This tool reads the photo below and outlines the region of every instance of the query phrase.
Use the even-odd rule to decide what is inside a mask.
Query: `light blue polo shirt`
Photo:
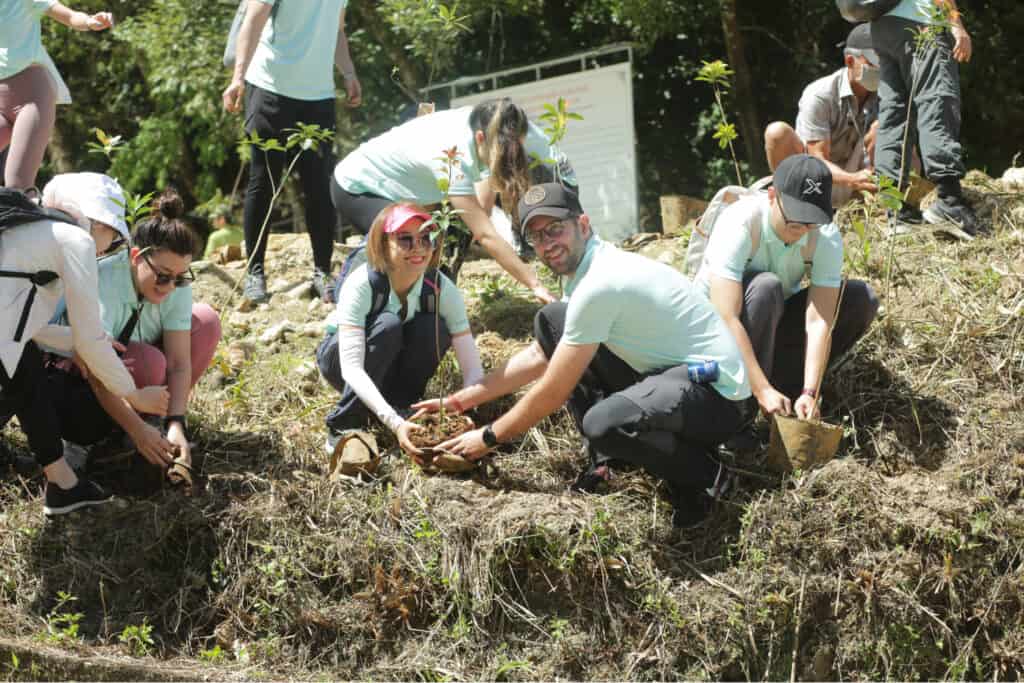
[[[336,308],[327,319],[327,325],[345,325],[364,328],[372,306],[373,293],[368,274],[368,266],[364,264],[355,269],[344,280]],[[440,281],[440,295],[437,300],[437,307],[450,335],[454,336],[470,329],[463,295],[456,285],[443,274],[438,273]],[[409,322],[420,310],[420,298],[425,279],[421,276],[407,294],[407,311],[403,322]],[[384,310],[398,315],[401,311],[401,302],[392,287]]]
[[[104,330],[113,337],[117,338],[140,303],[132,278],[129,251],[125,250],[98,262],[99,280],[99,299]],[[160,342],[164,331],[190,331],[193,300],[191,286],[177,288],[158,305],[143,301],[139,318],[130,340],[152,344]]]
[[[800,291],[806,270],[803,254],[810,232],[791,245],[786,245],[777,235],[771,224],[771,206],[767,194],[743,198],[727,208],[717,219],[706,248],[703,261],[695,279],[707,294],[710,289],[710,275],[742,283],[745,274],[751,272],[771,272],[778,276],[787,298]],[[837,289],[841,283],[843,259],[843,238],[834,222],[817,229],[819,233],[812,260],[810,278],[811,285]],[[758,250],[752,257],[751,233],[755,229],[760,231]]]
[[[719,364],[720,379],[712,385],[724,398],[741,401],[751,395],[748,377],[737,345],[725,324],[704,295],[683,275],[669,266],[636,254],[623,251],[595,237],[589,239],[583,259],[566,288],[568,306],[563,341],[572,345],[602,344],[639,373],[649,373],[689,363],[713,360]]]
[[[5,79],[15,75],[34,63],[44,64],[48,60],[41,40],[41,16],[55,4],[57,0],[6,0],[0,4],[0,79]]]
[[[475,183],[490,176],[489,168],[478,158],[473,131],[469,123],[472,107],[462,107],[418,117],[396,127],[362,144],[335,167],[335,178],[340,187],[353,194],[369,193],[395,201],[406,199],[425,204],[440,203],[443,195],[437,184],[439,179],[447,178],[447,173],[438,157],[454,147],[460,155],[460,162],[451,180],[449,194],[453,196],[475,195]],[[525,146],[527,157],[543,160],[562,158],[557,148],[551,145],[545,133],[530,121]]]
[[[263,89],[294,99],[311,101],[335,98],[333,70],[341,13],[347,5],[347,0],[259,0],[268,5],[280,4],[272,18],[267,20],[245,76],[246,81]]]
[[[915,22],[929,24],[931,23],[927,10],[932,4],[932,0],[902,0],[897,6],[888,12],[886,16],[892,16],[901,17]]]

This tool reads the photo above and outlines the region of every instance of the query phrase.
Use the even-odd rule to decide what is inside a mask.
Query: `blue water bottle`
[[[719,378],[719,367],[717,361],[711,360],[707,360],[693,363],[688,363],[688,376],[692,383],[711,383],[716,382]]]

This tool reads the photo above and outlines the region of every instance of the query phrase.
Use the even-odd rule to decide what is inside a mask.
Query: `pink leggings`
[[[33,186],[54,126],[56,109],[56,93],[52,80],[44,67],[40,65],[33,65],[6,79],[0,80],[0,151],[10,145],[4,176],[4,185],[12,188],[27,189]]]
[[[191,330],[191,382],[190,387],[194,387],[213,359],[217,345],[221,337],[221,328],[219,316],[213,308],[206,304],[193,304]],[[162,350],[157,346],[140,342],[132,342],[127,345],[127,350],[123,358],[128,362],[128,368],[138,388],[150,386],[163,385],[167,383],[167,360]]]

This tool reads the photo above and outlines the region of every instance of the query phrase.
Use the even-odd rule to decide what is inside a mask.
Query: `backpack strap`
[[[382,272],[369,267],[368,264],[367,269],[368,279],[371,287],[372,297],[370,310],[367,316],[367,322],[376,317],[385,309],[389,299],[390,291],[390,284],[386,274]]]
[[[809,278],[811,274],[813,266],[813,261],[816,250],[820,228],[816,228],[809,232],[807,242],[801,250],[802,257],[804,264],[804,276]]]
[[[441,281],[437,269],[431,268],[426,271],[423,277],[423,283],[420,294],[420,312],[425,312],[433,314],[437,311],[437,303],[440,293],[440,289]]]

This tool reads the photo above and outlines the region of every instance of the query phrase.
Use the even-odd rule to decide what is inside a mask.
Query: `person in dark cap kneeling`
[[[445,398],[446,409],[467,410],[536,382],[517,404],[494,422],[439,446],[474,461],[500,444],[514,439],[566,404],[584,438],[591,460],[574,487],[590,491],[609,476],[609,462],[625,460],[668,482],[677,524],[686,525],[701,520],[728,483],[727,472],[711,457],[717,446],[739,431],[748,419],[750,390],[739,349],[723,321],[697,287],[672,267],[620,249],[598,238],[574,191],[555,182],[530,187],[518,205],[525,238],[547,268],[566,279],[564,300],[546,305],[535,315],[535,342],[479,382]],[[717,364],[717,376],[691,378],[689,364],[701,367]],[[429,401],[413,407],[437,410],[439,401]]]
[[[817,417],[817,380],[827,363],[842,356],[866,332],[878,311],[879,301],[867,282],[848,280],[833,330],[832,325],[842,282],[843,244],[839,229],[832,221],[832,173],[822,160],[808,155],[795,155],[784,160],[775,171],[773,187],[766,192],[747,195],[724,210],[715,221],[695,282],[702,287],[734,336],[744,361],[753,393],[765,413],[795,414],[803,419]]]

